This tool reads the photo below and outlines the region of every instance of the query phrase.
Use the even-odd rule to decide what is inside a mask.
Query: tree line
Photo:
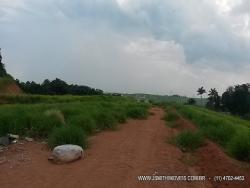
[[[248,82],[247,84],[243,84],[239,85],[231,86],[220,96],[218,92],[215,88],[211,88],[208,93],[208,100],[206,104],[206,107],[210,109],[220,111],[229,112],[235,115],[246,116],[250,114],[250,85]],[[197,90],[198,95],[202,96],[207,91],[202,87]],[[189,99],[188,103],[190,104],[194,104],[196,102],[192,99]]]
[[[37,83],[33,81],[32,82],[28,81],[24,83],[25,82],[21,82],[18,80],[16,80],[16,82],[21,89],[26,93],[32,94],[51,95],[63,95],[67,94],[76,95],[101,95],[103,94],[103,90],[91,88],[87,86],[82,86],[70,84],[71,85],[68,84],[64,81],[60,79],[56,78],[56,79],[51,81],[47,79],[41,84]]]

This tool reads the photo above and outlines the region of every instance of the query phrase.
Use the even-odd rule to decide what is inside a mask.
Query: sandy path
[[[90,148],[86,151],[84,159],[67,165],[54,165],[47,161],[48,151],[43,149],[42,144],[34,143],[28,143],[21,145],[20,149],[25,151],[30,161],[23,158],[12,164],[10,169],[10,163],[5,163],[0,165],[0,188],[11,188],[15,187],[24,188],[35,188],[46,187],[60,188],[64,187],[69,188],[110,188],[114,187],[119,188],[156,187],[195,187],[199,188],[204,187],[210,187],[210,183],[198,182],[178,182],[174,181],[148,182],[144,182],[138,181],[137,176],[142,175],[151,175],[156,172],[160,175],[199,175],[194,169],[184,164],[179,160],[182,156],[182,152],[172,145],[166,143],[167,138],[171,136],[172,130],[165,126],[165,122],[161,119],[164,114],[163,110],[158,108],[154,108],[150,110],[155,113],[146,120],[130,120],[115,131],[108,131],[100,133],[90,139]],[[14,153],[18,150],[12,148]]]

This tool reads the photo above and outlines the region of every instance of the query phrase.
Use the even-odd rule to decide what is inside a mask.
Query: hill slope
[[[22,91],[16,83],[14,79],[10,77],[0,77],[0,94],[21,94],[22,92]]]

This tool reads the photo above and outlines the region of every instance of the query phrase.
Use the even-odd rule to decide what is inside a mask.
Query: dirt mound
[[[1,88],[0,93],[1,94],[11,94],[15,95],[22,94],[22,91],[16,83],[15,84],[13,80],[13,83],[11,83]]]

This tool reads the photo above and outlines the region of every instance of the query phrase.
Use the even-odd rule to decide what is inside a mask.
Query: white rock
[[[13,139],[19,139],[19,135],[9,134],[8,135],[9,137]]]
[[[83,151],[82,147],[75,145],[60,145],[62,146],[58,146],[53,149],[52,158],[54,162],[59,163],[66,163],[74,161],[83,157]]]

